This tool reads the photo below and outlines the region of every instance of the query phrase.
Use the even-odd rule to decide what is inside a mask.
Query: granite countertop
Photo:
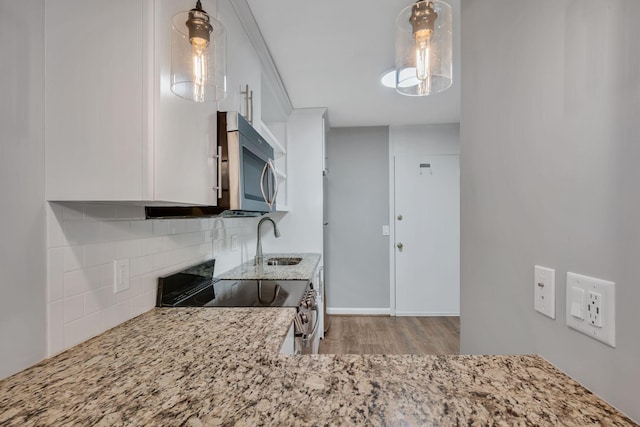
[[[590,425],[629,426],[637,425],[538,356],[334,355],[288,356],[277,354],[295,312],[289,309],[171,308],[153,310],[80,345],[0,382],[0,425],[86,425],[109,426],[134,425],[183,425],[187,426],[230,425],[379,425],[424,426],[485,425],[586,426]]]
[[[264,254],[264,259],[275,257],[287,257],[285,258],[299,257],[303,259],[299,264],[290,266],[270,266],[265,264],[256,266],[252,260],[215,277],[220,279],[243,280],[312,280],[316,268],[320,260],[321,255],[316,253],[297,253],[275,254]]]

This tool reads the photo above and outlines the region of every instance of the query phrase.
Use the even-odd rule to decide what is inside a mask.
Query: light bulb
[[[198,0],[194,9],[189,12],[189,19],[185,23],[189,31],[189,41],[192,47],[192,64],[193,100],[197,102],[205,102],[206,88],[208,73],[208,54],[207,49],[213,29],[210,23],[210,17],[202,8],[200,0]]]
[[[421,95],[430,93],[431,89],[430,49],[431,30],[423,30],[416,32],[415,36],[416,76],[419,81],[419,93]]]
[[[207,51],[208,41],[201,38],[195,37],[190,40],[192,46],[192,50],[194,93],[194,100],[200,102],[204,102],[204,94],[207,81],[208,71],[207,66],[208,62]]]
[[[394,84],[397,92],[402,95],[413,96],[425,96],[441,92],[450,87],[452,82],[452,7],[442,0],[418,0],[401,10],[396,19],[395,80]]]

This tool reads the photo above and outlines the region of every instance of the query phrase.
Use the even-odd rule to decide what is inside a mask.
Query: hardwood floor
[[[459,354],[459,332],[460,328],[459,317],[401,317],[379,316],[346,316],[330,315],[330,328],[324,339],[320,341],[319,354]]]

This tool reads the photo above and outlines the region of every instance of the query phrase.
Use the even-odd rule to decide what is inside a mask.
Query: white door
[[[427,316],[450,315],[459,315],[459,155],[420,155],[411,150],[398,150],[395,155],[395,290],[396,315],[423,315]]]

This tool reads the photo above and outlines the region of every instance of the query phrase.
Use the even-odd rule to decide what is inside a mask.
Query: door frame
[[[389,134],[389,210],[390,208],[389,215],[389,246],[390,254],[389,258],[390,284],[390,316],[396,316],[396,265],[395,236],[395,140]]]

